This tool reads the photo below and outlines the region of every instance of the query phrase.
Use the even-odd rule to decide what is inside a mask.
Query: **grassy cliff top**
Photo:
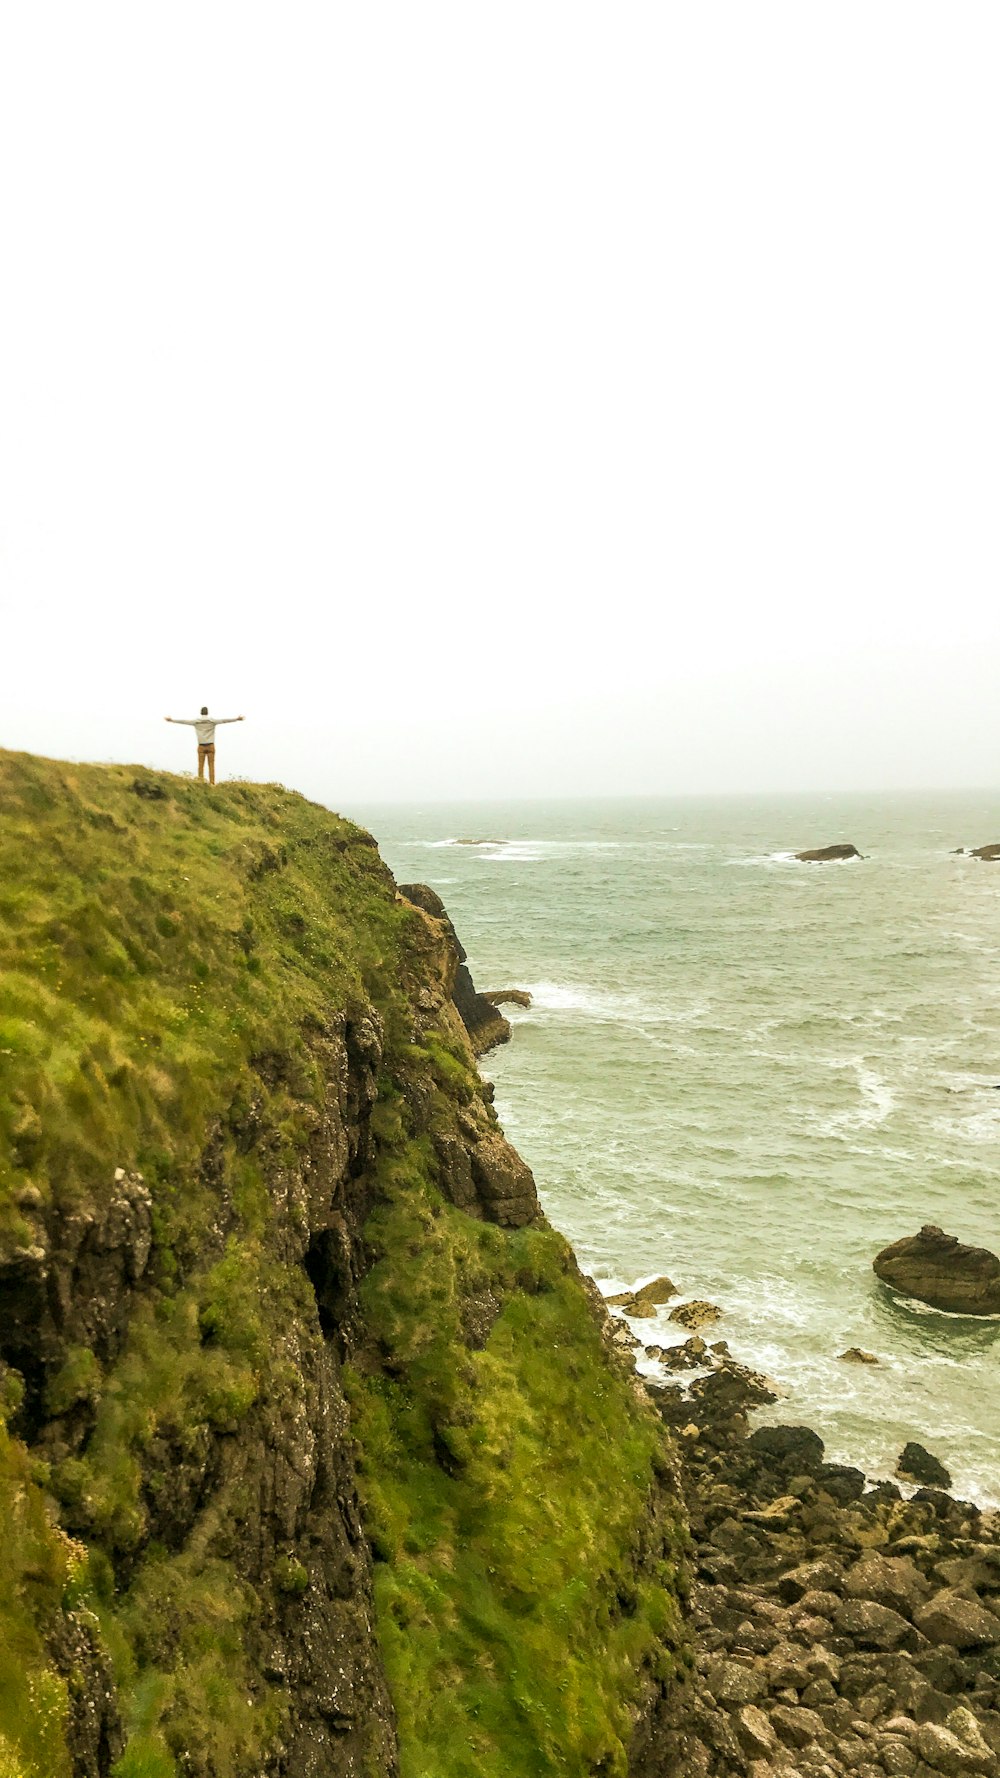
[[[278,785],[223,784],[213,789],[185,777],[130,768],[75,765],[0,751],[0,1227],[18,1233],[13,1191],[29,1182],[45,1196],[91,1196],[122,1163],[137,1166],[153,1183],[191,1164],[204,1145],[206,1127],[231,1095],[233,1078],[250,1058],[299,1049],[302,1026],[328,1020],[331,1008],[372,1000],[391,1012],[398,931],[407,914],[394,903],[391,880],[368,836],[348,822]]]

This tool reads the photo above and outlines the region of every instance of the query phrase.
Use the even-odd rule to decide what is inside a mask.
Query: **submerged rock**
[[[852,843],[838,843],[822,847],[804,850],[794,854],[798,862],[821,862],[859,858],[863,856]]]
[[[876,1365],[880,1362],[877,1356],[859,1347],[851,1347],[838,1355],[840,1361],[868,1365]]]
[[[944,1311],[972,1315],[1000,1315],[1000,1259],[987,1249],[964,1245],[935,1225],[924,1225],[918,1235],[902,1239],[883,1249],[873,1261],[873,1269],[880,1280],[896,1290]]]

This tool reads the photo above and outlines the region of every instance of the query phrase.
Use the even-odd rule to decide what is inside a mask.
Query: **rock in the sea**
[[[853,843],[838,843],[816,848],[808,849],[794,854],[798,862],[821,862],[859,858],[863,856]]]
[[[925,1302],[938,1309],[961,1314],[984,1315],[1000,1314],[1000,1258],[987,1249],[964,1245],[934,1225],[924,1225],[918,1235],[901,1239],[882,1250],[873,1261],[873,1269],[880,1280],[896,1290]]]
[[[528,991],[515,988],[511,988],[503,990],[483,992],[481,997],[495,1007],[511,1004],[527,1009],[532,1005],[532,994]]]
[[[859,1347],[852,1347],[839,1354],[840,1361],[869,1365],[876,1365],[880,1362],[877,1356]]]
[[[650,1318],[654,1316],[658,1307],[664,1304],[672,1297],[678,1294],[676,1287],[669,1278],[661,1275],[636,1290],[619,1293],[606,1299],[609,1306],[621,1308],[625,1314],[638,1318]]]
[[[971,856],[984,861],[995,861],[1000,860],[1000,843],[990,843],[981,847],[969,849]]]
[[[712,1324],[721,1318],[722,1311],[718,1306],[699,1300],[694,1300],[680,1304],[670,1312],[669,1319],[693,1331]]]
[[[895,1473],[903,1479],[915,1481],[927,1486],[947,1489],[951,1487],[951,1474],[940,1461],[916,1441],[908,1441],[898,1459]]]

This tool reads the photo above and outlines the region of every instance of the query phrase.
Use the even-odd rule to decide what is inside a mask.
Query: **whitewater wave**
[[[831,1058],[826,1065],[839,1073],[850,1069],[855,1073],[861,1102],[855,1107],[818,1119],[815,1126],[822,1135],[840,1136],[856,1130],[876,1128],[888,1119],[895,1107],[896,1095],[886,1078],[860,1057]]]
[[[704,1016],[709,1009],[705,1003],[699,1003],[683,1007],[669,1007],[630,993],[599,989],[589,985],[542,980],[526,985],[532,997],[532,1011],[578,1014],[597,1021],[627,1024],[631,1026],[689,1024]]]

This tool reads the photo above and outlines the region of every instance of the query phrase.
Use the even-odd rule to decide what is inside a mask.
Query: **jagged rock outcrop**
[[[972,1315],[1000,1315],[1000,1258],[986,1249],[963,1244],[934,1225],[924,1225],[918,1235],[904,1238],[884,1248],[873,1261],[873,1269],[879,1279],[896,1290],[944,1311]]]
[[[450,967],[450,993],[476,1055],[481,1055],[511,1039],[511,1026],[499,1011],[495,1001],[477,991],[467,966],[467,954],[460,941],[442,900],[432,888],[422,884],[400,885],[400,894],[443,926],[454,954]]]
[[[805,850],[795,853],[796,860],[804,862],[824,862],[860,858],[864,855],[851,843],[837,843],[821,847]]]
[[[971,856],[982,861],[995,861],[1000,860],[1000,843],[991,843],[975,848],[968,848],[960,847],[955,849],[955,855]]]

